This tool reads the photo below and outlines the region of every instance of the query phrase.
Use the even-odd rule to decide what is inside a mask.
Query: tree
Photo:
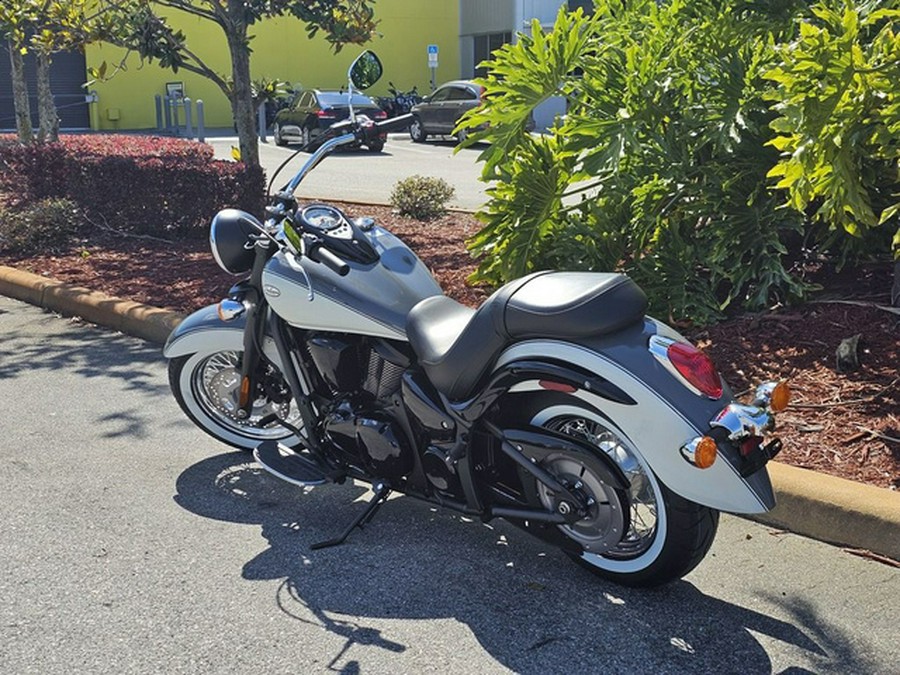
[[[29,50],[36,54],[39,127],[37,138],[38,142],[58,140],[59,121],[50,83],[50,68],[53,53],[84,44],[92,39],[92,24],[97,15],[89,16],[87,10],[88,0],[6,0],[0,11],[0,32],[7,40],[10,52],[18,137],[23,142],[30,143],[33,139],[30,105],[24,71],[23,57]]]
[[[6,40],[10,57],[13,93],[18,139],[24,143],[31,143],[33,139],[30,105],[24,71],[24,54],[27,53],[26,40],[28,25],[35,18],[33,3],[25,1],[11,1],[0,4],[0,37]]]
[[[263,19],[289,15],[305,22],[310,38],[321,29],[336,52],[347,43],[361,44],[369,39],[376,25],[370,0],[101,0],[101,5],[116,10],[108,15],[102,39],[137,53],[144,59],[175,71],[182,69],[205,77],[215,83],[230,101],[239,139],[242,160],[249,165],[259,166],[254,99],[250,73],[250,43],[249,28]],[[223,33],[230,53],[232,70],[231,75],[218,72],[205,63],[191,47],[182,31],[173,29],[161,13],[172,8],[218,25]]]

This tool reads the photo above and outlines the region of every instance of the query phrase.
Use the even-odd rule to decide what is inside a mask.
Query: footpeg
[[[325,472],[313,461],[274,441],[266,441],[259,445],[253,452],[254,458],[263,468],[277,477],[290,483],[301,486],[311,486],[325,484],[329,479]]]

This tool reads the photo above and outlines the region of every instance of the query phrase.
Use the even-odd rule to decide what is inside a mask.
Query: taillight
[[[337,117],[332,111],[323,109],[316,112],[316,116],[321,119],[333,119]]]
[[[666,354],[671,364],[676,370],[687,382],[706,396],[713,399],[719,399],[723,393],[721,379],[711,359],[697,347],[685,342],[673,342],[666,348]]]
[[[384,110],[380,110],[374,113],[374,117],[377,119],[383,119],[387,118],[387,114]]]

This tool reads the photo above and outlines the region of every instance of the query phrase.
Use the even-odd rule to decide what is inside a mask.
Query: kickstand
[[[347,538],[354,528],[359,527],[361,530],[364,525],[370,522],[379,508],[387,499],[391,491],[387,484],[380,482],[376,482],[373,486],[374,496],[370,501],[363,512],[349,525],[339,537],[310,545],[310,550],[317,550],[342,544]]]

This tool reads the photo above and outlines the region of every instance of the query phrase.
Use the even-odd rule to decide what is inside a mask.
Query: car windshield
[[[319,93],[319,103],[323,106],[347,105],[348,97],[346,93],[331,92]],[[364,95],[354,94],[352,97],[352,103],[354,106],[363,105],[373,105],[373,101],[369,97]]]

